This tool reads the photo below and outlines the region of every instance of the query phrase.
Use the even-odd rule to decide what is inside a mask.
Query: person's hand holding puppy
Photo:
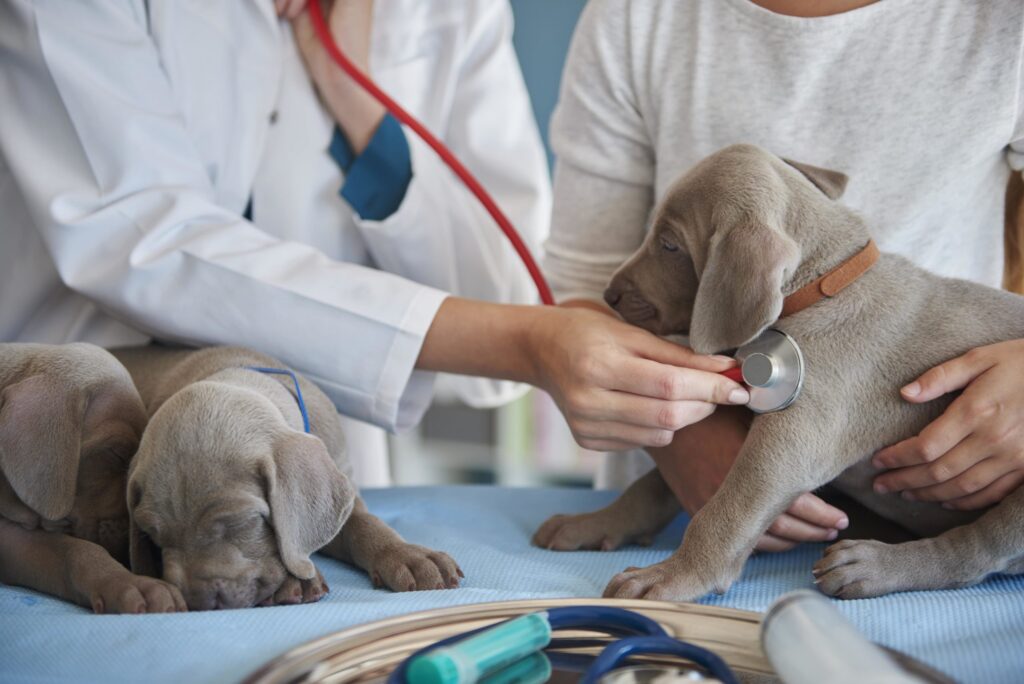
[[[922,501],[942,501],[947,508],[966,510],[983,508],[1000,501],[1024,482],[1024,394],[1019,383],[1024,376],[1024,340],[1012,340],[973,349],[961,356],[934,367],[900,391],[905,400],[915,403],[925,403],[950,392],[963,390],[943,414],[916,436],[879,451],[872,462],[876,467],[893,469],[875,478],[875,490],[879,492],[902,491],[903,498]]]

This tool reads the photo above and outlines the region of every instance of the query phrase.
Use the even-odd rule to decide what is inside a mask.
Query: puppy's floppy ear
[[[58,378],[46,375],[34,375],[4,388],[0,393],[0,469],[21,501],[45,519],[58,520],[68,515],[74,503],[79,465],[82,425],[86,400],[82,392],[66,387]]]
[[[275,440],[273,459],[268,459],[265,465],[265,475],[273,525],[282,562],[291,574],[301,579],[311,579],[316,573],[309,556],[324,546],[336,536],[351,512],[355,499],[354,488],[331,459],[323,442],[314,436],[290,430]]]
[[[800,253],[797,244],[780,230],[749,220],[726,230],[717,230],[712,237],[707,260],[700,278],[690,328],[690,344],[698,353],[713,353],[741,346],[754,338],[780,315],[783,304],[782,288],[786,275],[798,266]]]
[[[160,550],[147,535],[140,530],[135,518],[135,510],[141,498],[141,491],[138,484],[129,478],[128,491],[130,569],[134,574],[158,578],[162,577],[162,555]]]
[[[799,171],[829,198],[834,200],[840,198],[843,194],[849,178],[843,173],[783,158],[785,162]]]

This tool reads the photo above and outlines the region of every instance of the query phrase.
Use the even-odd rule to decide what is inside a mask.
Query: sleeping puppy
[[[128,518],[124,495],[126,474],[146,423],[145,410],[126,370],[108,352],[92,345],[79,343],[60,346],[33,344],[0,344],[0,582],[28,587],[92,608],[97,613],[167,612],[186,609],[178,589],[159,580],[133,575],[128,569]]]
[[[604,593],[614,597],[691,600],[713,591],[724,592],[738,576],[757,539],[799,494],[830,483],[872,511],[924,538],[890,545],[876,540],[844,540],[830,546],[814,569],[820,589],[840,598],[872,597],[895,591],[963,587],[980,581],[993,572],[1024,572],[1024,488],[984,512],[962,512],[873,492],[871,456],[879,449],[917,434],[948,407],[952,395],[921,405],[902,401],[898,389],[934,366],[978,346],[1024,337],[1024,298],[968,282],[935,276],[898,256],[886,254],[850,285],[791,315],[782,315],[784,299],[863,251],[870,237],[863,220],[837,201],[847,181],[843,174],[783,160],[751,145],[735,145],[706,158],[670,189],[641,248],[615,273],[605,297],[625,319],[658,334],[688,334],[695,351],[709,353],[740,347],[771,326],[789,334],[802,348],[808,368],[801,397],[785,411],[755,416],[740,454],[720,489],[689,523],[681,548],[667,560],[644,569],[630,569],[614,577]],[[606,510],[583,516],[561,516],[545,522],[534,538],[538,545],[559,549],[610,547],[652,535],[679,510],[656,470],[637,482]]]
[[[230,608],[317,601],[328,589],[309,558],[316,550],[366,570],[375,584],[397,591],[454,588],[462,572],[448,555],[404,542],[391,528],[369,513],[344,472],[347,467],[344,439],[333,404],[314,384],[297,375],[312,431],[306,434],[293,379],[288,375],[259,372],[253,368],[285,369],[277,360],[245,349],[225,347],[191,350],[155,346],[114,351],[132,374],[151,417],[129,475],[127,492],[131,524],[131,564],[136,573],[162,577],[182,590],[190,609]]]

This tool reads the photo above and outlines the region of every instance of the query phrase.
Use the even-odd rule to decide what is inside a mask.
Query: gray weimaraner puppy
[[[901,400],[899,388],[933,366],[980,346],[1024,336],[1024,298],[965,281],[938,277],[891,253],[864,263],[856,280],[848,276],[853,265],[873,248],[865,221],[838,201],[847,181],[843,174],[781,159],[753,145],[734,145],[708,157],[675,183],[658,209],[651,230],[640,248],[615,274],[605,296],[625,319],[658,334],[688,334],[694,350],[708,354],[742,346],[771,326],[791,335],[802,348],[808,371],[800,399],[785,411],[755,416],[740,454],[716,495],[692,518],[678,552],[651,567],[628,569],[612,579],[604,594],[616,597],[691,600],[712,591],[723,592],[736,580],[757,539],[799,494],[829,483],[881,516],[923,537],[895,545],[873,540],[843,540],[830,546],[814,569],[820,589],[841,598],[873,597],[895,591],[961,587],[978,582],[993,572],[1024,572],[1024,488],[984,512],[962,512],[873,492],[870,457],[881,448],[917,434],[951,403],[949,396],[922,405]],[[535,535],[536,544],[554,549],[605,548],[651,536],[676,514],[679,508],[656,470],[635,483],[607,509],[582,516],[560,516],[546,522]],[[788,313],[783,304],[821,282],[821,292],[846,273],[846,287]]]
[[[304,377],[262,372],[253,369],[286,369],[279,361],[246,349],[225,347],[192,350],[154,346],[113,351],[132,374],[151,418],[129,473],[127,492],[131,524],[131,565],[136,572],[161,577],[180,588],[190,609],[230,608],[304,602],[320,599],[327,589],[309,556],[317,551],[360,567],[370,575],[374,584],[401,591],[457,587],[462,572],[447,554],[410,544],[368,511],[346,475],[345,440],[332,402]],[[311,434],[306,434],[295,384],[297,379],[308,415]]]
[[[93,345],[78,343],[61,346],[33,344],[0,344],[0,582],[33,588],[91,608],[98,613],[172,612],[185,609],[184,599],[175,587],[157,579],[134,575],[128,569],[128,517],[125,499],[125,479],[146,423],[144,407],[128,373],[109,353]]]

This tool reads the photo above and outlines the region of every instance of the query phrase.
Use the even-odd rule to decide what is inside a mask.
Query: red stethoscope
[[[479,182],[446,146],[441,142],[421,123],[384,92],[377,84],[352,63],[335,42],[325,19],[319,2],[315,0],[307,5],[316,35],[334,62],[365,90],[385,107],[391,115],[414,132],[429,145],[459,178],[487,211],[512,245],[535,284],[542,302],[546,305],[554,305],[554,299],[550,289],[530,251],[510,221]],[[801,352],[793,339],[779,330],[769,329],[756,339],[736,351],[735,356],[740,365],[721,373],[734,381],[747,384],[750,395],[749,408],[759,414],[781,410],[792,404],[800,393],[804,372],[804,364]]]

